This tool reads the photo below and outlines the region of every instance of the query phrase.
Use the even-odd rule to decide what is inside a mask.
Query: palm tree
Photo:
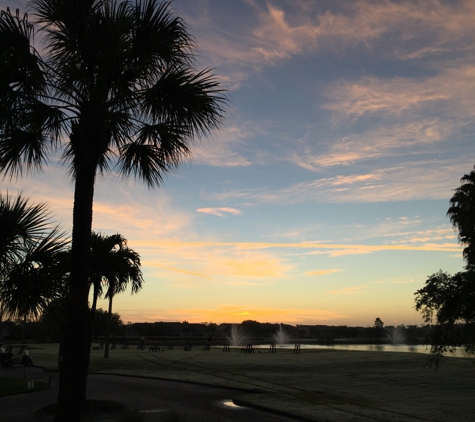
[[[91,259],[92,263],[91,278],[91,283],[94,287],[93,298],[93,302],[91,306],[91,321],[92,323],[97,305],[97,298],[103,295],[103,287],[107,286],[105,297],[109,299],[108,320],[104,357],[108,358],[109,352],[110,327],[113,297],[117,294],[126,290],[130,284],[132,293],[137,293],[142,287],[143,279],[139,254],[127,246],[127,241],[122,235],[118,234],[108,236],[92,232],[92,236]]]
[[[122,239],[121,247],[112,254],[113,263],[111,264],[112,270],[107,277],[108,288],[105,296],[109,299],[108,318],[104,356],[106,359],[109,355],[109,349],[111,329],[112,308],[113,298],[115,295],[124,291],[130,286],[132,295],[136,293],[142,288],[143,279],[139,254],[127,247],[126,239]]]
[[[33,27],[26,16],[14,15],[8,9],[1,12],[0,27],[0,170],[14,175],[25,169],[39,168],[52,148],[63,145],[63,158],[69,165],[70,174],[75,181],[70,282],[67,298],[67,312],[56,421],[79,421],[82,403],[76,399],[85,395],[87,370],[86,345],[90,264],[89,259],[95,177],[115,166],[123,176],[132,175],[143,180],[151,187],[160,185],[165,174],[175,169],[190,156],[190,142],[221,125],[227,98],[211,70],[195,71],[193,56],[193,40],[181,19],[172,15],[169,4],[151,0],[122,1],[108,0],[32,0],[30,5],[38,23],[37,32],[44,40],[43,56],[32,47]]]
[[[463,256],[467,262],[467,266],[475,266],[475,167],[469,174],[465,174],[461,179],[462,185],[456,189],[454,194],[450,200],[450,207],[447,213],[454,228],[457,228],[459,233],[459,242],[466,246],[463,251]]]
[[[123,237],[120,234],[108,236],[93,232],[91,234],[91,261],[90,284],[93,289],[93,298],[91,306],[90,317],[92,323],[97,305],[97,301],[103,294],[104,287],[111,275],[112,271],[111,267],[113,260],[112,258],[115,251],[122,246]]]
[[[24,326],[28,318],[37,319],[45,310],[50,302],[61,296],[64,291],[63,277],[57,269],[61,253],[67,242],[57,226],[52,226],[45,204],[35,205],[30,205],[29,200],[20,195],[14,201],[8,196],[0,196],[0,268],[0,299],[3,311],[8,317],[21,320]],[[21,337],[24,341],[24,330]]]

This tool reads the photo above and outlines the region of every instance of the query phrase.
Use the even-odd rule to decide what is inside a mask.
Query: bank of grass
[[[132,410],[125,412],[118,418],[117,422],[222,422],[221,418],[210,415],[204,415],[200,413],[180,412],[174,410],[170,411],[162,412],[152,415],[147,415],[133,408]]]
[[[25,393],[29,393],[42,390],[49,388],[49,384],[44,382],[35,381],[32,387],[28,380],[11,378],[7,377],[0,377],[0,397],[12,395]]]
[[[239,388],[233,398],[236,403],[275,410],[315,420],[340,421],[353,419],[388,421],[453,421],[472,420],[475,369],[470,360],[461,358],[445,358],[438,371],[426,368],[427,355],[411,353],[371,352],[324,350],[306,350],[294,355],[291,350],[279,350],[274,354],[264,350],[251,354],[240,353],[238,348],[226,353],[220,349],[184,351],[180,349],[162,352],[141,351],[135,349],[111,350],[109,359],[103,359],[103,351],[92,351],[90,368],[92,372],[167,379],[221,386]],[[57,363],[57,345],[39,345],[31,353],[36,364],[55,371]]]

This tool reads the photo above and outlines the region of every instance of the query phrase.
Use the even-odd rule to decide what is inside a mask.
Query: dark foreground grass
[[[29,380],[11,378],[5,377],[0,377],[0,397],[18,394],[29,393],[38,391],[46,389],[50,387],[48,383],[38,381],[34,381],[34,388],[28,388]]]
[[[223,422],[220,418],[215,416],[205,415],[199,412],[184,412],[175,410],[150,413],[143,412],[135,408],[128,408],[124,405],[117,402],[105,400],[88,400],[81,416],[82,421],[87,422],[105,421],[112,422]],[[45,407],[35,412],[35,416],[43,421],[49,421],[53,419],[56,407],[56,403]]]
[[[163,412],[152,415],[143,413],[135,409],[131,409],[123,414],[116,422],[223,422],[220,418],[199,413],[180,412],[175,410]]]
[[[475,368],[470,359],[456,358],[446,358],[437,371],[426,367],[427,356],[415,353],[337,351],[333,350],[304,350],[300,355],[284,349],[271,354],[264,351],[248,354],[239,353],[239,349],[224,353],[220,347],[208,351],[196,350],[190,351],[176,350],[157,353],[137,350],[112,350],[109,359],[104,359],[101,352],[92,352],[90,370],[102,374],[114,374],[175,380],[240,389],[232,397],[235,403],[298,416],[309,420],[342,421],[419,422],[423,421],[440,422],[465,421],[473,420],[473,399],[475,380]],[[57,346],[39,345],[34,352],[35,363],[52,370],[57,367]]]

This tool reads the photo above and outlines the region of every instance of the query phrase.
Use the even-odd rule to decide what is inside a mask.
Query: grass
[[[226,353],[217,348],[207,352],[199,350],[188,352],[181,350],[155,352],[113,349],[108,360],[103,358],[103,351],[92,351],[90,371],[104,374],[119,374],[185,381],[243,389],[233,396],[236,403],[271,409],[311,419],[338,420],[349,420],[354,417],[365,418],[383,421],[411,421],[418,420],[445,421],[472,420],[473,387],[475,380],[475,368],[469,359],[457,358],[446,358],[438,371],[424,367],[428,356],[413,353],[369,352],[322,350],[306,350],[294,355],[291,350],[279,350],[273,355],[265,350],[251,354],[241,354],[237,349]],[[58,345],[38,345],[31,353],[36,365],[56,370]]]
[[[117,422],[221,422],[222,419],[216,417],[203,415],[199,413],[195,413],[179,412],[174,410],[170,411],[162,412],[156,415],[147,415],[135,409],[132,409],[120,416]]]
[[[0,377],[0,397],[17,394],[28,393],[43,390],[49,388],[49,384],[44,382],[36,381],[34,383],[34,388],[28,388],[29,381],[22,379],[17,379],[5,377]]]

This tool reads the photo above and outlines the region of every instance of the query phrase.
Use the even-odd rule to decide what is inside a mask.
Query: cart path
[[[185,412],[198,412],[211,414],[220,418],[225,422],[237,421],[262,422],[294,422],[298,420],[293,418],[262,411],[246,407],[232,406],[233,397],[239,395],[240,391],[218,387],[211,387],[174,381],[96,374],[90,374],[88,380],[87,397],[96,400],[109,400],[116,401],[150,414],[172,409]],[[47,382],[51,379],[51,388],[38,392],[4,397],[0,397],[1,422],[28,422],[39,421],[34,415],[35,411],[47,405],[55,403],[58,390],[58,373],[45,373],[41,368],[32,367],[28,368],[16,365],[11,368],[0,368],[0,376],[30,379]]]

